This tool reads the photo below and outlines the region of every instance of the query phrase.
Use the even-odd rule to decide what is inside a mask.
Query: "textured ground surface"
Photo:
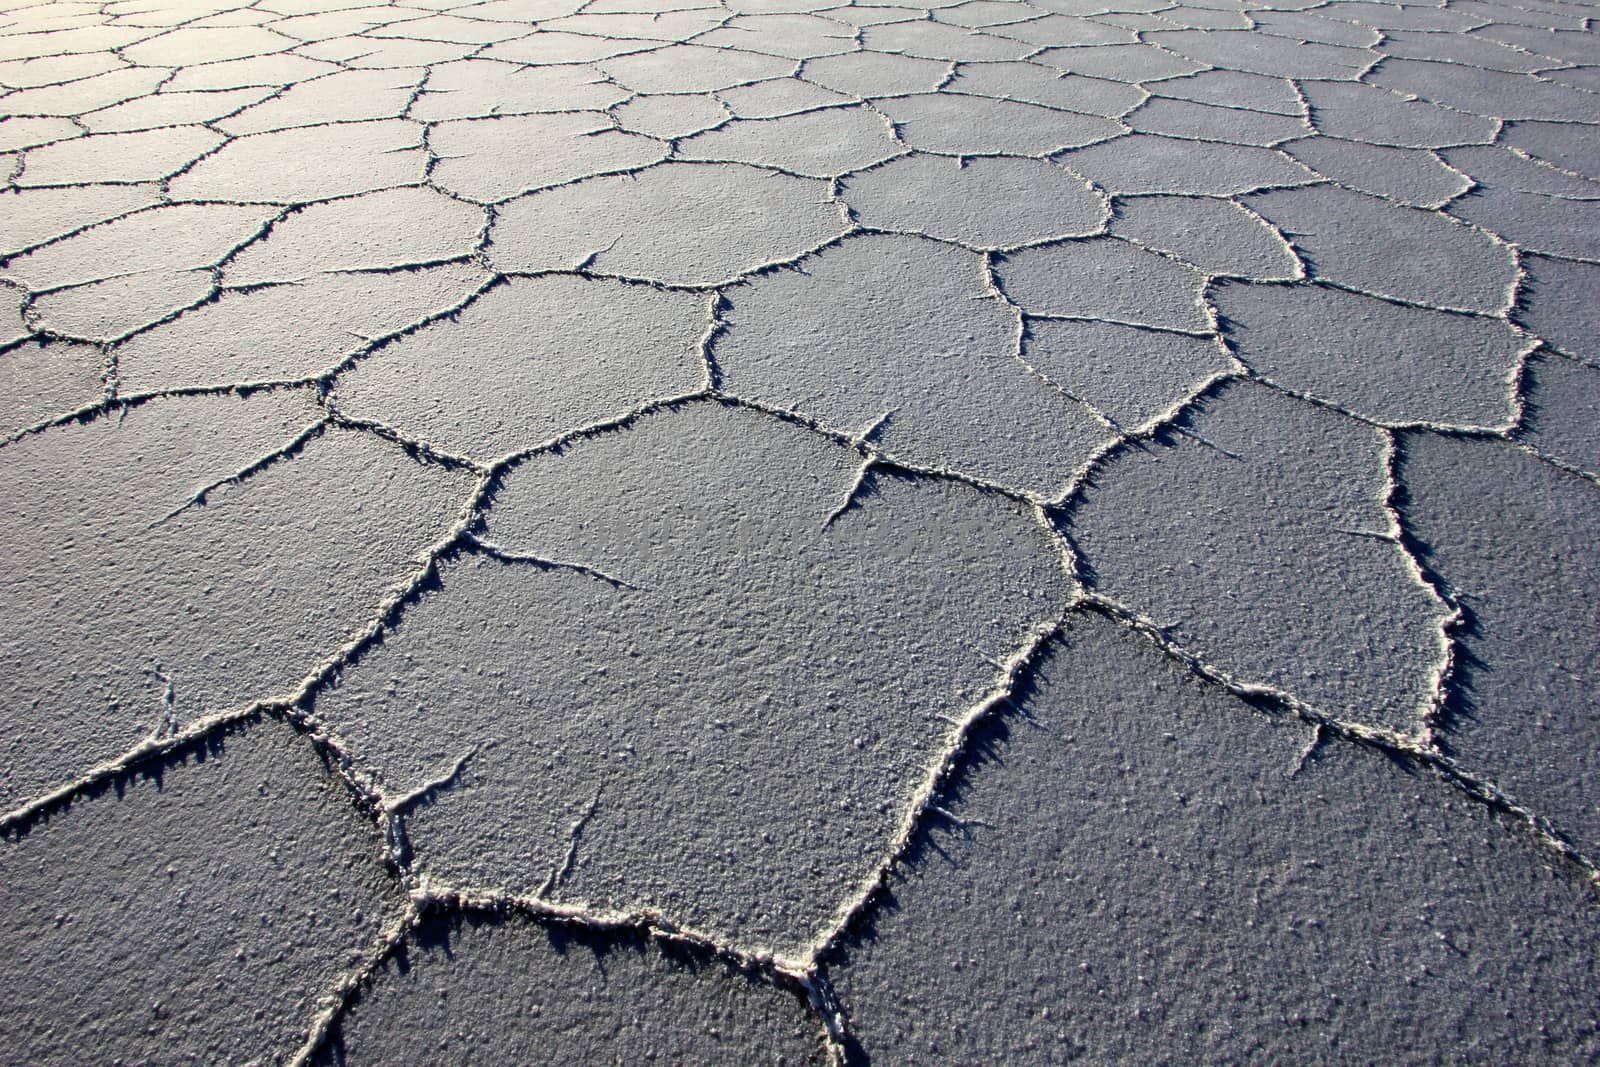
[[[832,0],[120,0],[0,1],[0,869],[0,1062],[13,1063],[1065,1062],[1585,1062],[1600,1049],[1600,41],[1583,2],[1323,0],[967,0],[922,7]]]

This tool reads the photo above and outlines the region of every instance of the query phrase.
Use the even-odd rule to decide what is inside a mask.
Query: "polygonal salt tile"
[[[316,701],[316,710],[388,792],[410,789],[467,756],[459,781],[408,817],[408,835],[424,877],[454,885],[491,885],[591,909],[648,909],[739,946],[801,959],[876,868],[913,793],[941,753],[953,721],[995,683],[995,666],[1060,610],[1067,589],[1058,551],[1027,508],[956,482],[874,476],[873,492],[829,524],[858,477],[859,454],[782,420],[710,401],[645,417],[624,430],[593,436],[519,466],[496,493],[487,531],[500,558],[468,552],[441,570],[438,587],[405,610],[394,632]],[[581,821],[581,839],[568,857],[573,821]]]
[[[1588,91],[1600,91],[1600,66],[1581,66],[1564,68],[1543,73],[1540,77],[1563,85]]]
[[[1006,154],[1024,156],[1038,156],[1114,137],[1122,130],[1117,123],[1100,117],[1058,111],[1032,104],[964,94],[936,93],[877,100],[876,107],[894,121],[902,141],[914,149],[951,155]]]
[[[796,62],[790,59],[728,49],[679,44],[639,53],[599,61],[596,65],[616,82],[633,91],[645,93],[690,92],[713,92],[769,78],[790,76],[796,72]]]
[[[656,5],[643,10],[582,12],[549,20],[544,23],[552,31],[577,33],[607,39],[681,42],[707,34],[728,18],[727,12],[718,8],[695,5]]]
[[[123,57],[136,64],[158,67],[163,66],[174,67],[260,56],[288,50],[301,42],[263,27],[209,28],[181,27],[128,46],[120,51]]]
[[[59,43],[61,38],[74,36],[66,30],[87,30],[96,27],[117,30],[142,30],[141,39],[156,35],[162,30],[183,21],[182,16],[172,11],[153,11],[146,13],[121,12],[113,7],[99,12],[100,18],[85,18],[94,11],[70,0],[60,4],[19,4],[12,7],[16,14],[6,20],[21,29],[28,23],[34,23],[32,36]],[[192,18],[204,18],[207,8],[186,12]],[[67,55],[72,55],[76,47],[69,45],[64,50]],[[127,40],[114,45],[102,44],[103,48],[121,47]]]
[[[1212,377],[1231,369],[1230,361],[1214,339],[1095,321],[1029,319],[1023,342],[1023,356],[1028,364],[1054,384],[1088,404],[1129,432],[1138,430],[1196,392]]]
[[[172,24],[208,28],[257,27],[272,21],[277,17],[273,12],[228,6],[233,0],[223,0],[223,3],[209,3],[210,12],[191,19],[176,18]],[[140,17],[131,14],[119,20],[119,24],[134,24]]]
[[[1271,191],[1247,198],[1248,205],[1274,223],[1304,255],[1314,277],[1374,294],[1451,310],[1494,313],[1506,308],[1517,276],[1512,251],[1487,236],[1444,215],[1395,204],[1326,184],[1308,188]]]
[[[500,22],[523,23],[547,21],[566,16],[586,7],[602,9],[603,5],[596,3],[587,4],[582,0],[489,0],[482,2],[455,0],[422,0],[406,6],[410,8],[439,11],[460,11],[464,17]],[[658,3],[657,7],[666,6]]]
[[[85,407],[101,399],[104,393],[105,358],[97,346],[57,341],[33,341],[11,348],[0,355],[0,437],[6,437],[56,416]]]
[[[649,51],[662,43],[655,41],[614,39],[543,29],[526,37],[498,43],[476,53],[478,57],[531,65],[588,63],[624,55]]]
[[[1281,146],[1291,156],[1347,188],[1425,208],[1441,207],[1470,188],[1471,178],[1443,163],[1433,151],[1367,144],[1324,136],[1315,136]]]
[[[565,431],[624,414],[651,399],[691,392],[702,384],[706,370],[697,345],[707,328],[706,298],[690,293],[665,291],[638,284],[564,276],[516,279],[491,291],[451,319],[438,321],[381,349],[339,377],[335,400],[340,411],[377,421],[451,451],[489,459],[529,448]]]
[[[81,121],[94,133],[109,133],[151,130],[197,123],[207,123],[232,114],[261,100],[273,90],[258,87],[201,93],[163,92],[125,102],[84,115]]]
[[[128,68],[129,64],[110,51],[102,52],[68,53],[0,62],[0,86],[17,89],[56,84],[93,76],[115,70]]]
[[[1252,12],[1249,16],[1237,6],[1228,4],[1214,7],[1190,6],[1179,6],[1171,8],[1155,8],[1151,5],[1141,5],[1139,12],[1109,13],[1100,18],[1108,24],[1118,25],[1141,31],[1174,28],[1207,30],[1216,29],[1250,29],[1256,26]]]
[[[604,110],[629,98],[627,93],[604,79],[595,69],[583,66],[530,67],[484,59],[471,59],[438,65],[429,69],[427,81],[408,115],[424,122],[451,119],[576,110]]]
[[[1001,4],[1013,17],[1005,20],[1005,24],[989,27],[987,33],[1027,42],[1040,48],[1138,43],[1134,33],[1122,28],[1077,17],[1055,14],[1046,15],[1022,21],[1015,21],[1015,16],[1030,9],[1010,4]],[[940,15],[940,21],[953,21],[950,8]]]
[[[742,14],[781,13],[802,13],[837,8],[837,0],[724,0],[722,6],[731,11]]]
[[[49,39],[62,31],[81,29],[92,30],[112,23],[104,17],[95,17],[97,13],[91,8],[82,7],[68,0],[49,5],[24,5],[13,14],[8,12],[4,20],[4,27],[11,32],[4,35],[11,38],[23,34],[43,36]],[[47,55],[38,58],[51,58]]]
[[[5,757],[0,776],[0,803],[10,809],[133,747],[166,724],[181,726],[264,697],[286,694],[373,616],[386,589],[416,569],[416,556],[452,523],[471,482],[438,466],[420,464],[372,437],[330,430],[292,455],[235,484],[218,485],[202,505],[187,506],[194,495],[293,440],[322,415],[302,392],[274,392],[250,397],[210,396],[157,400],[88,423],[58,426],[8,445],[0,473],[9,505],[6,520],[14,564],[0,579],[8,610],[0,624],[3,633]]]
[[[897,3],[884,3],[879,0],[862,0],[859,4],[853,4],[847,7],[832,7],[827,9],[828,16],[850,25],[862,27],[899,22],[915,21],[926,17],[931,10],[946,6],[954,6],[947,0],[933,0],[924,8],[910,8]]]
[[[856,48],[852,28],[830,19],[802,13],[738,15],[717,28],[696,38],[696,43],[716,47],[725,47],[798,59],[805,59],[852,52]]]
[[[847,177],[840,188],[842,197],[863,225],[957,241],[976,248],[1006,248],[1055,238],[1090,235],[1103,229],[1109,211],[1105,200],[1074,175],[1047,161],[998,157],[979,157],[963,161],[917,154]]]
[[[40,5],[24,1],[8,5],[8,22],[17,28],[37,31],[83,25],[100,24],[104,19],[91,21],[93,16],[104,13],[95,5],[74,0],[64,0],[55,4]]]
[[[1450,165],[1472,176],[1478,184],[1469,200],[1485,199],[1492,202],[1497,194],[1530,194],[1575,201],[1600,200],[1600,183],[1580,175],[1501,147],[1484,145],[1459,147],[1443,150],[1438,154]]]
[[[1251,20],[1261,32],[1301,42],[1340,45],[1357,48],[1369,48],[1378,44],[1386,37],[1373,28],[1337,18],[1339,7],[1331,7],[1316,12],[1272,11],[1251,14]],[[1323,17],[1331,13],[1336,17]]]
[[[421,126],[405,121],[383,120],[292,129],[237,138],[170,183],[169,190],[175,199],[216,199],[278,203],[297,203],[421,182],[427,164]]]
[[[1584,1059],[1595,1049],[1600,981],[1592,956],[1593,892],[1568,870],[1551,869],[1519,828],[1439,780],[1343,742],[1326,743],[1305,758],[1310,731],[1298,723],[1265,717],[1104,618],[1083,614],[1051,646],[1019,702],[1024,714],[982,731],[973,746],[984,755],[959,774],[942,803],[953,818],[935,820],[890,883],[891,896],[826,968],[865,1054],[917,1062],[1227,1062],[1324,1058],[1366,1062],[1474,1058],[1536,1062]]]
[[[1212,22],[1231,23],[1240,13],[1218,8],[1178,7],[1161,3],[1157,0],[1118,0],[1113,4],[1097,4],[1083,0],[1046,0],[1030,5],[1059,14],[1066,14],[1090,18],[1099,23],[1141,33],[1156,29],[1172,29],[1185,25],[1190,20],[1201,27]]]
[[[1600,846],[1600,818],[1592,787],[1600,757],[1593,726],[1600,713],[1600,671],[1592,651],[1600,640],[1600,604],[1591,549],[1600,535],[1600,495],[1591,481],[1557,469],[1504,442],[1417,433],[1404,437],[1399,475],[1406,492],[1401,511],[1409,534],[1419,543],[1427,565],[1461,601],[1470,621],[1461,631],[1452,688],[1456,698],[1442,716],[1440,745],[1463,764],[1546,818],[1590,855]]]
[[[1068,111],[1110,118],[1120,117],[1144,101],[1148,94],[1137,86],[1115,81],[1071,74],[1030,62],[962,64],[948,84],[945,91],[1027,102]]]
[[[1401,93],[1412,94],[1452,109],[1509,120],[1530,119],[1585,122],[1593,120],[1593,94],[1517,73],[1501,72],[1452,64],[1395,58],[1387,60],[1369,77],[1372,84]]]
[[[1108,231],[1151,249],[1168,253],[1210,275],[1269,280],[1286,280],[1300,276],[1300,266],[1285,240],[1259,217],[1232,202],[1201,197],[1154,195],[1119,199]]]
[[[81,136],[84,132],[72,119],[57,117],[40,117],[36,118],[11,116],[0,122],[0,151],[10,152]],[[11,160],[6,168],[9,174]]]
[[[1287,139],[1303,136],[1311,131],[1300,116],[1280,115],[1152,96],[1149,101],[1125,117],[1125,121],[1135,131],[1192,139],[1269,148]]]
[[[499,269],[531,271],[574,268],[582,264],[599,273],[654,279],[668,284],[717,285],[769,263],[790,260],[837,237],[846,229],[823,181],[798,178],[737,164],[664,163],[635,175],[596,178],[527,196],[500,208],[488,254]]]
[[[282,16],[315,17],[319,18],[346,11],[373,11],[372,0],[270,0],[270,9]],[[408,4],[403,12],[387,7],[380,9],[394,19],[406,13],[423,13],[438,6],[434,3],[425,2]],[[112,0],[115,7],[126,7],[154,8],[169,0]],[[292,26],[295,20],[290,18],[289,22]]]
[[[239,5],[233,0],[191,0],[175,3],[158,2],[145,6],[138,0],[128,4],[112,3],[105,12],[111,16],[110,24],[132,26],[139,25],[194,26],[211,28],[256,27],[277,22],[283,13]],[[329,9],[336,9],[349,4],[349,0],[328,0]]]
[[[35,328],[64,337],[106,343],[158,322],[209,297],[216,283],[209,269],[177,272],[160,271],[132,273],[38,295],[31,306]]]
[[[1401,29],[1467,31],[1486,23],[1482,17],[1445,8],[1417,5],[1396,5],[1356,0],[1331,7],[1321,8],[1322,14],[1331,19],[1343,19],[1379,29]]]
[[[362,195],[306,207],[275,223],[266,238],[246,248],[232,258],[224,269],[224,283],[235,286],[298,280],[319,272],[386,268],[447,260],[472,253],[487,222],[484,210],[426,188],[410,187]]]
[[[50,239],[157,203],[161,196],[159,187],[151,185],[66,186],[46,189],[0,190],[0,254],[10,255]]]
[[[1486,142],[1494,138],[1497,126],[1494,120],[1444,107],[1374,86],[1310,81],[1302,88],[1310,105],[1313,125],[1322,133],[1354,141],[1405,148],[1436,148],[1450,145]]]
[[[1498,142],[1592,179],[1600,180],[1600,126],[1558,122],[1528,121],[1508,124],[1502,131]]]
[[[1125,450],[1093,474],[1076,499],[1066,522],[1094,588],[1155,622],[1175,643],[1241,683],[1271,686],[1333,716],[1403,732],[1416,731],[1433,700],[1436,679],[1445,662],[1442,627],[1450,611],[1422,581],[1395,537],[1387,500],[1386,450],[1382,433],[1315,405],[1248,383],[1228,386],[1190,411],[1176,430],[1137,450]]]
[[[347,70],[292,86],[281,93],[234,116],[218,122],[217,127],[231,135],[251,134],[326,123],[398,118],[404,113],[426,72],[416,67],[393,70]]]
[[[305,56],[281,54],[184,67],[172,74],[162,87],[164,91],[207,91],[259,86],[286,86],[318,75],[334,73],[340,69],[337,65]]]
[[[1528,73],[1564,65],[1561,60],[1519,47],[1514,47],[1473,35],[1410,30],[1397,30],[1386,33],[1379,51],[1386,55],[1414,59],[1438,60],[1497,71]]]
[[[989,35],[976,31],[921,20],[868,27],[862,31],[863,47],[877,51],[946,62],[1021,59],[1034,49],[1029,45],[1016,40]]]
[[[823,178],[833,177],[866,167],[905,152],[905,148],[891,138],[889,125],[881,115],[862,107],[834,108],[772,119],[731,121],[720,128],[691,137],[678,146],[677,158],[688,160],[732,161],[772,167],[804,176]]]
[[[483,20],[446,15],[437,15],[420,19],[403,21],[365,32],[362,36],[378,39],[395,38],[431,42],[483,45],[525,35],[527,29],[490,20]]]
[[[385,870],[382,839],[306,740],[279,722],[262,722],[209,739],[122,776],[0,846],[0,898],[4,903],[3,936],[11,947],[0,961],[0,977],[11,991],[0,1029],[10,1059],[46,1067],[82,1063],[88,1049],[108,1062],[146,1060],[155,1048],[175,1061],[224,1062],[249,1054],[276,1063],[291,1059],[325,1000],[363,960],[404,902]],[[72,989],[72,1006],[64,1009],[60,991]]]
[[[1286,79],[1231,70],[1215,69],[1151,83],[1147,89],[1156,96],[1224,107],[1243,108],[1286,117],[1302,117],[1305,109],[1294,83]]]
[[[1472,31],[1471,36],[1523,48],[1544,55],[1560,58],[1572,63],[1600,63],[1600,52],[1591,33],[1582,30],[1552,29],[1548,27],[1525,27],[1501,24],[1489,24]]]
[[[1114,194],[1163,193],[1232,196],[1264,188],[1304,185],[1318,180],[1315,173],[1276,150],[1144,134],[1132,134],[1061,154],[1056,160]]]
[[[594,7],[583,0],[487,0],[487,2],[472,4],[470,13],[472,18],[518,23],[546,21],[572,14],[587,6]]]
[[[981,261],[972,253],[908,237],[856,237],[802,262],[798,271],[772,274],[728,292],[727,330],[712,351],[726,389],[735,395],[807,414],[846,434],[872,427],[871,440],[900,460],[949,469],[1045,495],[1058,491],[1090,453],[1110,438],[1108,432],[1077,405],[1034,376],[1015,358],[1017,327],[1014,317],[987,292]]]
[[[484,46],[471,43],[456,43],[402,39],[377,40],[365,35],[303,45],[297,51],[303,54],[332,62],[348,69],[421,68],[465,58],[479,52]]]
[[[451,1048],[471,1057],[494,1062],[591,1062],[602,1060],[679,1063],[766,1062],[786,1064],[826,1063],[821,1026],[795,991],[776,988],[702,954],[669,949],[631,932],[594,933],[579,925],[541,925],[515,915],[495,917],[470,913],[462,917],[430,917],[412,931],[400,956],[383,967],[337,1026],[326,1062],[352,1066],[424,1061],[437,1047],[440,1033],[452,1033]]]
[[[1283,39],[1249,30],[1175,30],[1153,32],[1145,35],[1146,40],[1204,65],[1270,76],[1297,79],[1356,80],[1382,57],[1366,49]]]
[[[23,170],[13,183],[22,187],[110,182],[150,182],[172,175],[225,141],[223,135],[198,125],[172,128],[125,133],[95,134],[31,149],[25,154]]]
[[[507,199],[527,192],[598,175],[640,169],[666,158],[669,146],[657,140],[618,131],[604,114],[597,112],[571,112],[449,122],[435,126],[428,145],[439,159],[429,175],[441,189],[484,203]]]
[[[364,30],[396,22],[426,17],[424,12],[417,10],[401,10],[393,7],[362,4],[344,8],[334,5],[320,12],[276,18],[271,24],[272,31],[306,41],[317,41],[358,33]]]
[[[185,313],[174,321],[124,342],[117,348],[119,379],[124,392],[153,391],[191,386],[307,379],[324,373],[374,341],[459,307],[489,279],[487,272],[472,264],[453,264],[419,270],[372,274],[327,274],[311,276],[298,283],[244,291],[225,291],[218,300]]]
[[[140,68],[126,68],[95,75],[57,85],[48,85],[15,91],[4,96],[4,108],[8,115],[33,116],[37,117],[78,115],[143,96],[155,90],[167,75],[165,71]]]
[[[1453,425],[1502,428],[1515,418],[1511,384],[1527,343],[1504,321],[1403,306],[1325,286],[1227,286],[1216,288],[1211,297],[1238,358],[1255,371],[1291,389],[1321,398],[1371,419],[1396,423],[1422,421]]]
[[[1472,176],[1476,183],[1470,193],[1450,205],[1450,214],[1488,229],[1527,251],[1589,259],[1600,259],[1600,184],[1518,156],[1502,148],[1486,147],[1452,149],[1442,154],[1448,164]]]
[[[637,95],[610,110],[610,114],[623,131],[669,140],[689,136],[725,124],[732,116],[729,111],[716,97],[709,94],[672,94],[668,95]]]
[[[899,55],[865,51],[809,60],[803,65],[802,76],[826,89],[865,98],[936,90],[949,76],[949,62]]]
[[[958,4],[934,10],[934,16],[937,21],[970,28],[1026,25],[1042,20],[1038,10],[1029,5],[1008,3],[1001,0],[965,0]],[[1048,20],[1055,16],[1043,16]]]
[[[1567,354],[1600,367],[1600,310],[1592,296],[1600,285],[1600,265],[1528,255],[1521,260],[1526,277],[1521,287],[1515,316],[1520,323]]]
[[[1206,63],[1197,63],[1176,53],[1150,44],[1138,43],[1049,49],[1031,57],[1034,61],[1069,73],[1130,83],[1138,83],[1191,74],[1206,68]]]
[[[76,52],[97,52],[112,49],[120,49],[153,35],[153,31],[147,29],[101,25],[91,25],[64,29],[11,35],[0,39],[0,61],[45,57]]]
[[[618,14],[647,15],[692,11],[717,13],[720,17],[722,11],[733,10],[705,0],[594,0],[581,6],[582,11],[597,14]]]
[[[80,284],[129,273],[162,270],[179,271],[213,266],[260,231],[275,212],[251,205],[164,205],[95,225],[8,261],[0,275],[35,290]]]
[[[716,96],[736,118],[747,119],[778,118],[852,102],[853,97],[826,89],[796,77],[763,81],[722,91]]]
[[[1034,247],[1006,255],[996,271],[1004,292],[1028,313],[1104,319],[1136,325],[1203,332],[1212,327],[1202,301],[1205,277],[1194,269],[1116,239],[1105,237]]]
[[[1600,477],[1600,369],[1552,354],[1541,354],[1530,361],[1524,380],[1524,419],[1517,437],[1561,462]]]
[[[1582,17],[1578,12],[1563,4],[1541,4],[1539,9],[1524,9],[1488,0],[1457,0],[1451,7],[1457,14],[1500,26],[1524,27],[1544,32],[1581,30],[1585,27]]]

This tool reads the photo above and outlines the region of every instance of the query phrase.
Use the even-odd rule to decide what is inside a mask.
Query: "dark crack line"
[[[155,529],[191,509],[205,506],[211,493],[227,486],[241,485],[279,462],[295,457],[312,441],[320,437],[332,423],[331,417],[323,417],[309,425],[278,447],[236,470],[197,489],[187,500],[147,525],[146,529]]]
[[[639,590],[638,586],[593,567],[579,563],[550,559],[536,555],[509,550],[479,538],[471,533],[463,533],[458,540],[464,550],[507,564],[530,565],[541,570],[552,571],[568,571],[598,580],[618,589]]]
[[[533,895],[540,899],[548,899],[555,890],[559,889],[575,867],[579,845],[586,827],[597,811],[604,792],[603,782],[596,790],[588,803],[575,819],[569,824],[566,845],[561,862],[555,866]]]

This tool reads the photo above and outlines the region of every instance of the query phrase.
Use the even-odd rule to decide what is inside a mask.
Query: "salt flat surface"
[[[954,0],[927,5],[829,0],[0,0],[0,887],[0,1063],[799,1063],[1592,1062],[1600,1050],[1600,35],[1577,0]]]

